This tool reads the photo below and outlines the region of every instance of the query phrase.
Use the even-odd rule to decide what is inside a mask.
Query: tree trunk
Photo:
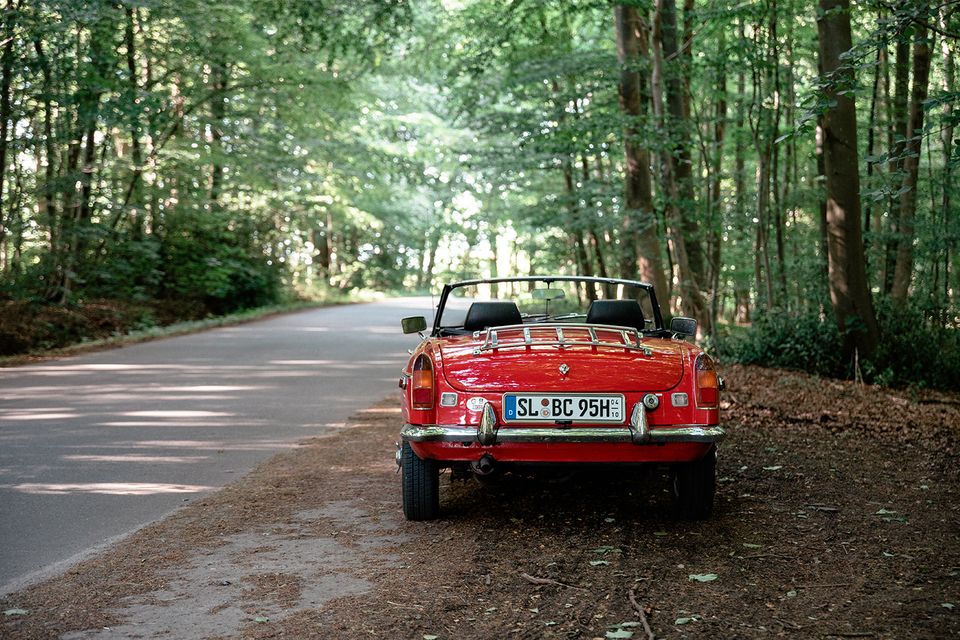
[[[776,249],[779,305],[787,306],[787,292],[784,235],[784,220],[783,203],[780,197],[780,190],[776,184],[779,174],[779,146],[776,141],[780,134],[779,128],[782,116],[782,91],[780,79],[780,52],[777,28],[778,16],[777,0],[772,0],[768,19],[769,49],[768,73],[771,77],[775,104],[773,118],[768,138],[772,159],[769,175],[771,192],[773,197],[773,219]],[[768,80],[768,87],[772,84]]]
[[[211,75],[211,87],[214,93],[210,106],[211,117],[210,134],[212,161],[209,198],[212,205],[219,206],[219,198],[221,193],[224,170],[222,161],[223,151],[222,139],[223,135],[223,127],[226,114],[224,94],[228,84],[229,72],[226,63],[220,62],[212,66]]]
[[[827,215],[826,168],[824,153],[824,120],[822,115],[818,118],[816,130],[816,145],[815,150],[817,169],[817,183],[819,190],[818,224],[819,234],[819,255],[821,259],[821,270],[824,283],[829,281],[829,257]]]
[[[737,97],[737,106],[735,116],[736,133],[734,137],[735,146],[734,165],[734,209],[737,220],[744,220],[746,213],[746,176],[745,165],[746,147],[743,134],[744,129],[746,106],[745,94],[746,86],[746,77],[744,65],[737,65],[737,79],[736,83]],[[734,286],[740,290],[745,290],[748,299],[746,305],[738,306],[738,310],[748,314],[741,320],[745,323],[749,321],[750,301],[750,288],[746,283],[740,282]],[[743,19],[739,17],[737,29],[739,41],[745,41],[745,27]],[[743,277],[737,274],[738,279]]]
[[[687,50],[692,46],[692,42],[685,42],[683,51],[678,44],[676,1],[672,0],[658,0],[657,5],[661,23],[661,43],[663,59],[671,61],[661,69],[666,103],[666,110],[670,117],[666,123],[673,147],[671,158],[673,175],[678,198],[674,205],[680,218],[691,273],[696,279],[697,288],[702,289],[701,284],[704,280],[705,262],[696,214],[689,127],[690,119],[686,88],[689,74]],[[684,7],[692,15],[693,0],[685,0]]]
[[[949,238],[952,212],[951,194],[953,186],[952,176],[953,168],[950,162],[953,148],[954,127],[952,119],[954,107],[952,103],[948,101],[944,106],[943,119],[944,125],[941,132],[941,139],[944,156],[944,165],[941,207],[944,243],[943,250],[943,297],[946,304],[949,295],[950,253],[951,246]],[[954,92],[955,75],[953,45],[950,39],[945,37],[941,41],[941,50],[943,58],[943,76],[942,87],[945,93],[950,93]],[[941,6],[939,20],[941,31],[947,31],[950,16],[956,8],[949,10]]]
[[[757,176],[757,220],[755,254],[755,274],[758,293],[763,287],[766,292],[766,309],[772,309],[775,301],[769,251],[770,177],[769,167],[770,163],[770,145],[761,144],[759,150]]]
[[[427,288],[432,290],[433,284],[432,275],[435,267],[436,259],[436,255],[440,238],[440,232],[435,232],[430,239],[430,242],[424,274],[424,283]]]
[[[4,192],[7,162],[9,125],[11,120],[11,87],[12,83],[15,39],[14,34],[15,24],[20,3],[15,4],[13,0],[8,0],[2,12],[2,28],[0,28],[0,38],[2,38],[2,54],[0,54],[0,247],[5,243],[7,232],[7,224],[3,216]]]
[[[907,133],[907,115],[909,85],[910,45],[906,37],[901,35],[897,40],[895,52],[895,92],[892,104],[892,123],[889,148],[891,157],[888,170],[895,180],[902,180],[903,172],[904,147]],[[885,276],[883,287],[884,293],[890,293],[892,289],[894,272],[899,242],[896,238],[899,231],[897,209],[891,196],[888,205],[891,216],[891,226],[895,236],[886,246],[884,272]]]
[[[569,233],[573,241],[578,270],[580,275],[589,277],[593,276],[592,268],[586,248],[583,231],[580,224],[578,208],[575,202],[575,197],[573,177],[573,169],[568,158],[563,165],[564,184],[568,199],[572,226]],[[597,299],[595,286],[586,286],[587,299],[592,302]]]
[[[79,188],[74,187],[69,219],[65,220],[64,241],[65,256],[63,262],[59,299],[60,304],[65,304],[71,299],[76,265],[83,260],[86,244],[84,229],[90,222],[93,211],[92,195],[96,156],[96,134],[99,123],[101,98],[107,89],[106,83],[111,76],[114,50],[113,35],[115,6],[100,6],[89,27],[89,70],[80,81],[77,97],[77,128],[68,150],[67,175]],[[82,41],[78,27],[78,50]]]
[[[872,188],[872,177],[874,173],[875,163],[873,159],[875,155],[875,133],[877,126],[878,105],[880,89],[882,46],[878,46],[877,50],[868,120],[866,172],[868,188]],[[868,259],[871,254],[872,206],[869,198],[864,207],[864,249],[865,255]],[[878,17],[882,19],[882,14]]]
[[[138,208],[142,206],[141,182],[144,162],[141,142],[140,111],[137,105],[139,91],[138,72],[136,61],[136,51],[134,10],[130,7],[125,7],[126,18],[124,36],[128,77],[128,84],[130,95],[131,121],[130,126],[132,175],[123,202],[123,211],[132,204],[133,210],[129,216],[134,237],[140,237],[143,228],[142,215]]]
[[[621,70],[619,90],[620,98],[620,108],[625,118],[624,136],[625,152],[625,197],[624,216],[631,239],[636,237],[639,247],[639,260],[631,259],[631,264],[639,263],[640,279],[653,285],[658,295],[666,296],[668,292],[651,191],[650,158],[648,150],[640,142],[638,121],[646,115],[649,96],[640,66],[649,59],[648,32],[635,7],[616,6],[614,10],[618,54]],[[624,277],[630,277],[634,269],[620,274]]]
[[[498,278],[497,235],[495,228],[491,228],[488,234],[488,242],[491,252],[488,262],[490,271],[490,278],[494,279]],[[491,283],[491,296],[494,300],[499,298],[499,283]]]
[[[914,219],[917,203],[917,185],[921,148],[924,113],[923,103],[927,96],[930,65],[930,52],[925,24],[916,25],[915,41],[913,47],[913,80],[903,166],[904,173],[900,198],[896,263],[891,292],[891,298],[897,306],[905,305],[912,275],[913,263]]]
[[[726,61],[727,53],[723,29],[719,33],[720,63],[716,71],[716,100],[714,118],[709,196],[709,256],[710,288],[713,293],[710,306],[711,322],[715,324],[719,314],[719,287],[721,264],[721,249],[723,212],[721,208],[721,188],[723,149],[726,129],[727,108]]]
[[[857,356],[869,355],[879,341],[879,331],[867,282],[862,244],[856,114],[854,96],[844,90],[854,84],[853,69],[842,59],[852,48],[852,41],[848,0],[819,0],[821,13],[817,18],[820,60],[826,83],[825,95],[832,105],[823,115],[823,135],[827,198],[827,220],[830,293],[837,323],[844,340],[844,355],[848,362]]]
[[[14,182],[15,186],[14,195],[11,202],[9,220],[9,226],[12,237],[12,246],[8,254],[8,270],[14,279],[22,275],[22,259],[24,235],[23,201],[25,192],[23,168],[15,155],[13,161]]]
[[[676,169],[683,161],[676,155],[677,146],[672,150],[665,145],[662,152],[661,173],[667,202],[665,216],[677,270],[678,285],[677,289],[680,299],[680,307],[684,313],[697,319],[702,334],[709,335],[713,330],[708,313],[704,305],[697,275],[692,266],[687,249],[684,220],[678,206],[682,199],[679,193]],[[665,97],[661,81],[675,92],[670,102],[671,113],[675,117],[682,116],[682,102],[676,93],[680,88],[678,79],[667,82],[663,76],[664,59],[670,51],[676,52],[676,42],[675,7],[672,0],[657,0],[653,33],[653,103],[656,116],[662,121],[666,120]],[[668,20],[673,20],[672,31],[673,47],[665,44]],[[689,161],[686,166],[689,171]]]
[[[577,231],[572,233],[580,275],[588,277],[593,277],[592,267],[586,249],[586,243],[582,231]],[[592,286],[587,286],[587,299],[592,302],[596,299],[596,289]]]
[[[332,226],[332,215],[328,212],[326,217],[326,221],[322,229],[314,229],[312,232],[312,242],[315,248],[315,261],[318,267],[319,274],[326,285],[330,285],[332,250],[332,235],[333,231]]]
[[[775,207],[771,207],[771,180],[777,176],[771,170],[775,149],[776,130],[774,115],[765,98],[766,94],[775,95],[774,62],[772,53],[774,26],[774,13],[769,13],[766,28],[759,20],[754,26],[754,48],[767,51],[762,63],[752,65],[752,103],[748,110],[748,119],[754,148],[757,154],[756,185],[756,222],[754,268],[755,285],[759,296],[765,291],[765,307],[770,310],[776,303],[770,257],[770,221]],[[767,44],[763,39],[763,33],[767,33]]]
[[[42,89],[43,95],[44,167],[44,183],[40,191],[39,206],[49,228],[49,250],[50,256],[56,256],[59,250],[57,228],[58,223],[57,206],[54,194],[55,162],[56,154],[53,135],[52,89],[51,72],[49,62],[45,54],[42,42],[38,37],[34,42],[34,47],[43,79]],[[52,295],[48,290],[47,295]]]
[[[886,230],[888,226],[890,217],[887,207],[881,207],[872,217],[870,229],[873,240],[870,244],[872,250],[867,253],[868,273],[874,272],[874,283],[882,291],[886,291],[886,256],[888,240]],[[890,153],[892,149],[892,106],[890,97],[889,64],[888,45],[882,44],[878,49],[878,68],[877,72],[879,76],[877,129],[881,132],[886,131],[884,153]],[[877,164],[874,169],[878,171],[883,171],[884,165]],[[880,147],[881,143],[875,143]]]

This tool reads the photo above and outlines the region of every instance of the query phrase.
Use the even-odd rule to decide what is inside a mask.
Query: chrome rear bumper
[[[634,406],[629,425],[625,427],[503,427],[497,423],[493,409],[489,404],[484,408],[480,426],[448,425],[405,425],[401,432],[402,440],[410,442],[439,442],[470,443],[477,442],[484,446],[500,443],[613,443],[654,444],[679,442],[698,443],[717,443],[724,439],[726,434],[721,426],[676,425],[668,427],[649,429],[646,418],[646,411],[640,402]]]

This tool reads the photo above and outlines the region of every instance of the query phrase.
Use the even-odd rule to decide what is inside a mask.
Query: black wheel
[[[439,469],[435,461],[420,459],[413,451],[409,444],[404,441],[401,455],[403,511],[407,520],[418,521],[434,519],[439,515]]]
[[[671,486],[677,512],[681,518],[693,520],[708,518],[712,512],[716,482],[716,448],[714,447],[702,458],[693,462],[681,463],[674,466],[671,476]]]

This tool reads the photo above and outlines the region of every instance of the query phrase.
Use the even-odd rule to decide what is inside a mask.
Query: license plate
[[[552,422],[561,421],[622,423],[625,419],[625,400],[623,395],[604,394],[578,395],[574,394],[503,394],[503,418],[505,422]]]

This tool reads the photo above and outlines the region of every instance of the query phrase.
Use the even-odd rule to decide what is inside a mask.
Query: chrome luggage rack
[[[561,349],[582,346],[614,348],[640,352],[648,357],[653,354],[653,350],[642,344],[642,336],[637,329],[623,326],[579,323],[543,323],[508,325],[488,328],[484,331],[474,331],[473,338],[479,338],[484,334],[483,344],[473,350],[473,355],[479,355],[485,351],[490,351],[514,348],[529,348],[533,346],[553,346]],[[553,329],[554,339],[534,337],[531,330]],[[522,339],[500,341],[500,333],[522,331]],[[619,342],[604,340],[597,336],[597,331],[614,332],[620,338]],[[587,339],[578,339],[563,332],[572,329],[576,333],[586,333]]]

